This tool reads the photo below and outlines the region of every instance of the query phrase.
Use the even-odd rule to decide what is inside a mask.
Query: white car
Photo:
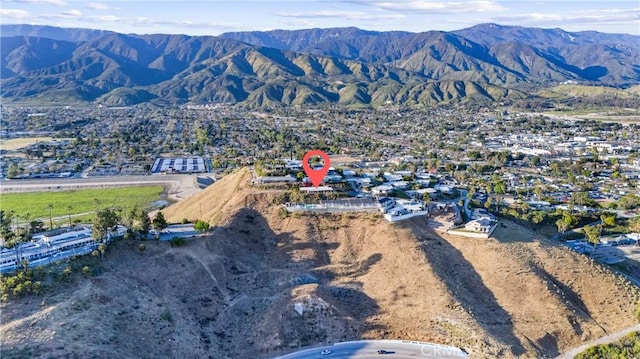
[[[331,350],[326,349],[321,351],[321,355],[327,355],[331,354]]]

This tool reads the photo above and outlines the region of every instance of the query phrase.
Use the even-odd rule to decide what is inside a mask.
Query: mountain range
[[[78,102],[95,102],[110,105],[130,105],[147,102],[165,105],[192,103],[242,103],[253,106],[302,105],[333,103],[352,105],[378,105],[388,103],[408,105],[426,105],[458,101],[495,101],[528,97],[534,91],[568,81],[624,88],[640,84],[640,36],[593,32],[569,32],[559,29],[545,29],[483,24],[453,32],[433,31],[418,33],[397,31],[379,32],[352,28],[258,31],[225,33],[219,36],[153,35],[124,34],[108,31],[25,25],[1,25],[0,76],[2,101]]]

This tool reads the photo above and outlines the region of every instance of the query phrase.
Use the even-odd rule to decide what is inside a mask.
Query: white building
[[[154,173],[199,173],[206,172],[206,168],[204,158],[199,156],[192,156],[194,157],[157,158],[153,164],[151,172]]]

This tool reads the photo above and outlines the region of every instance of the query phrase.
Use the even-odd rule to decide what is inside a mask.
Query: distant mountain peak
[[[241,102],[251,105],[336,103],[366,105],[390,103],[413,105],[424,105],[469,99],[490,101],[527,96],[522,90],[570,81],[623,87],[640,84],[640,36],[586,32],[568,32],[561,29],[544,29],[486,23],[453,32],[435,31],[416,33],[400,31],[369,31],[354,27],[225,33],[219,36],[155,35],[130,35],[106,31],[23,25],[1,25],[1,95],[4,100],[80,100],[122,105],[150,101],[165,104],[195,102]]]

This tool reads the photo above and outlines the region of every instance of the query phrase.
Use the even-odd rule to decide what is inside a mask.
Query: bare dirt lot
[[[27,138],[17,138],[5,140],[0,141],[0,150],[10,151],[11,150],[15,150],[26,147],[26,146],[40,142],[48,142],[54,139],[51,137],[31,137]]]
[[[124,241],[113,244],[102,264],[103,272],[89,279],[78,279],[72,284],[49,289],[47,294],[3,303],[0,330],[2,356],[29,352],[32,357],[157,358],[266,358],[308,346],[365,338],[422,340],[464,347],[473,358],[516,357],[552,357],[568,348],[633,325],[638,289],[587,257],[569,251],[511,222],[497,229],[494,238],[486,240],[439,235],[427,228],[423,217],[392,225],[376,214],[287,215],[271,202],[278,191],[251,188],[248,169],[228,176],[194,196],[164,210],[167,219],[206,218],[215,227],[210,237],[190,241],[183,247],[173,248],[167,243],[148,242],[145,252],[138,249],[138,242]]]

